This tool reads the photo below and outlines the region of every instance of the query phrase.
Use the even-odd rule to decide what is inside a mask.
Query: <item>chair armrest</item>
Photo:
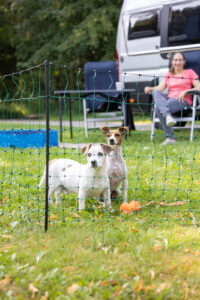
[[[200,102],[199,98],[200,96],[200,91],[198,90],[192,90],[194,91],[190,91],[186,94],[196,95],[198,97],[193,97],[193,106],[192,104],[193,109],[197,109],[198,108],[199,110]]]
[[[194,91],[190,91],[186,94],[199,95],[200,97],[200,91],[198,90],[192,90]]]

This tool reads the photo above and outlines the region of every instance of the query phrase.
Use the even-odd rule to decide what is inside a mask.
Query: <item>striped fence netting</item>
[[[87,79],[87,69],[71,69],[65,66],[45,62],[35,67],[11,74],[1,76],[0,81],[0,210],[1,222],[4,227],[9,222],[38,223],[47,229],[48,225],[72,222],[90,222],[104,224],[115,220],[126,221],[136,221],[140,224],[149,223],[155,224],[177,222],[187,225],[198,225],[200,218],[199,200],[200,172],[200,139],[198,113],[198,108],[195,117],[193,138],[190,142],[191,121],[179,120],[174,128],[176,143],[164,145],[165,135],[160,123],[156,122],[154,131],[152,131],[152,121],[154,109],[154,96],[143,93],[145,85],[157,86],[158,76],[149,77],[144,74],[130,74],[132,85],[126,82],[126,74],[123,74],[124,82],[116,88],[117,74],[113,70],[104,71],[93,68]],[[185,117],[182,110],[178,118]],[[48,166],[44,174],[46,163]],[[192,109],[187,116],[191,115]]]

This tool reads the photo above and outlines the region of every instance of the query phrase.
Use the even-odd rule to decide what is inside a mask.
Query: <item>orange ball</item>
[[[130,214],[131,208],[131,206],[127,203],[125,202],[121,204],[120,207],[120,211],[121,213],[125,213]]]
[[[132,200],[129,204],[129,205],[131,208],[131,210],[138,211],[140,208],[140,203],[138,201],[134,200]]]

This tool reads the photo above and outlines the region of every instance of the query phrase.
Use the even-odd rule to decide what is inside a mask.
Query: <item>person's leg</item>
[[[162,116],[166,117],[167,114],[170,114],[169,108],[167,104],[168,104],[168,96],[157,90],[154,90],[153,93],[154,102],[156,105],[156,106],[159,110]]]
[[[170,114],[171,113],[169,109],[168,103],[168,99],[167,95],[164,94],[159,91],[156,90],[153,92],[154,102],[156,105],[156,115],[159,119],[166,136],[166,138],[173,139],[174,139],[174,133],[172,127],[167,126],[166,123],[166,116]]]
[[[167,102],[168,107],[170,114],[175,114],[173,113],[181,112],[181,116],[184,109],[191,107],[190,106],[187,101],[181,102],[183,101],[178,101],[178,100],[173,98],[169,98]]]
[[[156,115],[159,119],[163,129],[165,133],[166,138],[173,139],[174,139],[174,133],[172,127],[168,127],[166,124],[165,118],[161,113],[158,107],[156,107]]]

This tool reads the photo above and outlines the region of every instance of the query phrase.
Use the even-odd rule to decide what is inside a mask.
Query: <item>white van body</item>
[[[137,98],[138,94],[143,95],[143,101],[149,102],[148,97],[143,94],[144,86],[149,84],[154,78],[160,78],[168,71],[169,57],[171,52],[178,51],[190,51],[196,50],[200,51],[200,0],[137,0],[124,0],[121,10],[118,26],[117,35],[117,41],[116,45],[119,76],[119,81],[123,82],[126,88],[137,88]]]

